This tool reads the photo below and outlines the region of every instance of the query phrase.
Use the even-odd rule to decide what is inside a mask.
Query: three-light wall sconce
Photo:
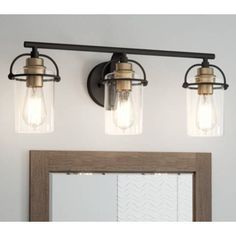
[[[143,49],[108,47],[84,45],[59,44],[53,43],[31,42],[25,41],[24,47],[32,49],[31,53],[22,54],[16,57],[11,64],[10,68],[9,79],[15,80],[15,121],[16,131],[20,133],[48,133],[54,131],[54,86],[55,82],[59,82],[60,78],[58,66],[52,58],[44,54],[40,54],[38,49],[47,49],[64,50],[83,51],[105,53],[112,53],[112,57],[109,61],[100,63],[93,68],[88,76],[87,85],[89,95],[95,103],[105,108],[105,130],[106,134],[127,135],[142,134],[143,100],[142,88],[148,84],[145,71],[141,64],[128,58],[127,54],[170,57],[191,58],[201,59],[202,63],[191,66],[187,71],[184,78],[183,88],[187,88],[187,111],[188,133],[191,136],[221,136],[223,133],[223,98],[224,92],[228,87],[224,73],[218,66],[210,64],[208,60],[215,59],[215,55],[208,53],[185,52]],[[26,57],[26,62],[20,73],[13,73],[15,62]],[[55,73],[53,73],[46,68],[44,64],[44,59],[49,60],[54,67]],[[197,68],[197,73],[195,77],[188,79],[189,72],[194,68]],[[139,76],[133,69],[133,65],[139,66],[143,76]],[[220,80],[214,75],[214,68],[221,74]]]

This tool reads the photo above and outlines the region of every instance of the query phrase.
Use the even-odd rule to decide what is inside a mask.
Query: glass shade
[[[143,98],[142,91],[143,85],[138,81],[131,81],[127,80],[123,81],[116,79],[114,79],[114,73],[106,74],[105,93],[105,133],[113,135],[136,135],[142,133],[142,128]],[[127,83],[131,83],[130,90],[122,90],[117,89],[120,82]],[[137,75],[134,74],[133,78],[140,79]]]
[[[43,81],[43,87],[36,88],[26,87],[26,81],[15,80],[15,128],[17,133],[48,133],[53,132],[54,128],[54,81]]]
[[[187,127],[189,136],[204,136],[208,137],[215,136],[219,136],[223,135],[223,110],[224,90],[222,86],[218,88],[213,90],[213,94],[205,95],[199,95],[197,89],[187,89]]]

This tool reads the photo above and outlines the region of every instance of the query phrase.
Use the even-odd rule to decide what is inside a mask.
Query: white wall
[[[33,149],[88,150],[176,151],[188,151],[213,152],[213,220],[236,220],[236,190],[235,186],[236,172],[236,160],[235,156],[236,148],[236,110],[235,105],[236,95],[235,90],[236,82],[235,77],[236,29],[236,16],[0,16],[0,145],[0,221],[26,221],[28,217],[28,150]],[[97,63],[110,58],[109,54],[41,50],[56,59],[61,71],[62,81],[56,86],[56,110],[55,133],[44,135],[31,135],[15,134],[14,129],[13,82],[7,79],[9,64],[16,55],[30,50],[23,48],[23,40],[29,40],[81,44],[87,44],[177,50],[212,52],[217,53],[215,63],[223,68],[227,76],[230,87],[225,96],[225,133],[223,137],[217,138],[191,138],[186,135],[186,109],[185,90],[181,88],[184,73],[188,66],[199,61],[173,58],[163,58],[143,56],[131,56],[136,59],[145,67],[150,85],[145,88],[144,115],[144,133],[139,136],[105,136],[104,131],[103,110],[99,107],[89,98],[86,88],[86,79],[91,68]]]

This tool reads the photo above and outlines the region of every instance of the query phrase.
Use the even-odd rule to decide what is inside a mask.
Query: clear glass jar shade
[[[15,128],[17,133],[49,133],[54,131],[54,81],[47,81],[43,82],[43,88],[27,88],[25,81],[21,81],[15,80]]]
[[[105,133],[112,135],[136,135],[142,133],[143,111],[143,96],[142,92],[143,86],[139,81],[130,81],[131,84],[131,90],[121,90],[123,91],[117,89],[120,80],[109,80],[114,78],[114,74],[111,73],[107,75],[106,74],[105,93]],[[135,78],[139,78],[136,75]],[[125,82],[129,83],[129,81]]]
[[[223,135],[223,111],[224,95],[224,91],[223,86],[222,88],[214,89],[212,95],[199,95],[197,89],[187,89],[187,127],[189,136],[204,136],[208,137],[215,136],[219,136]]]

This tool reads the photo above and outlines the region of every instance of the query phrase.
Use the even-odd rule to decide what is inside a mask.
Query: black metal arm
[[[24,47],[28,48],[55,49],[62,50],[83,51],[93,52],[108,53],[113,53],[134,54],[141,55],[156,56],[171,57],[190,58],[211,59],[215,59],[215,54],[207,53],[190,52],[174,51],[159,50],[147,49],[127,48],[115,47],[95,46],[93,45],[85,45],[63,44],[55,43],[37,42],[25,41],[24,43]]]

